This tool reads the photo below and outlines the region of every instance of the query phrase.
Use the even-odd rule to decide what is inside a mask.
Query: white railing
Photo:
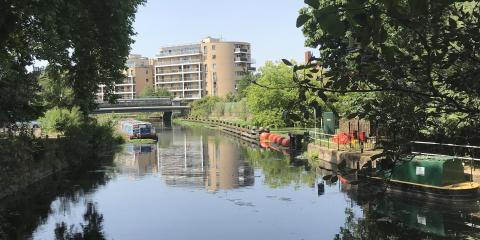
[[[472,152],[475,150],[479,151],[480,150],[480,146],[468,145],[447,144],[445,143],[426,142],[420,141],[411,141],[411,153],[415,154],[431,156],[445,156],[452,157],[456,159],[475,161],[480,161],[480,160],[477,156],[473,156]],[[449,154],[443,154],[432,152],[427,152],[415,150],[415,145],[423,145],[431,147],[444,147],[453,148],[454,152],[456,152],[455,150],[461,149],[466,150],[471,153],[471,156],[459,156],[456,154],[451,155]],[[465,151],[462,152],[465,153]]]

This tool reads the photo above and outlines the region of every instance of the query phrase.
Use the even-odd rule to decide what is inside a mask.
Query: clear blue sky
[[[304,48],[304,38],[300,30],[295,27],[298,11],[304,4],[302,0],[239,0],[235,1],[227,0],[150,0],[139,8],[134,25],[137,35],[134,37],[136,41],[132,46],[131,52],[144,55],[151,58],[158,53],[160,47],[164,45],[199,42],[205,36],[221,37],[225,40],[250,42],[252,46],[252,58],[256,59],[256,67],[262,66],[266,60],[294,59],[298,61],[303,61],[304,51],[308,49]]]

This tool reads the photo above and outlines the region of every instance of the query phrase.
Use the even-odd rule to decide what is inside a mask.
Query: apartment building
[[[223,97],[236,90],[237,83],[247,72],[253,70],[252,66],[253,62],[251,56],[251,51],[250,44],[245,42],[232,42],[222,41],[218,39],[208,37],[202,40],[201,46],[203,58],[203,62],[205,71],[205,95]]]
[[[137,97],[146,87],[150,86],[154,87],[154,83],[152,62],[149,58],[136,54],[130,54],[126,64],[127,68],[124,72],[125,78],[120,82],[115,85],[114,94],[118,95],[122,99],[133,99]],[[105,86],[100,84],[99,89],[97,96],[97,100],[102,101],[104,100],[105,91],[104,90]]]
[[[114,94],[118,94],[121,99],[135,99],[147,86],[152,86],[156,89],[163,88],[171,92],[174,99],[181,100],[193,100],[202,98],[204,96],[216,96],[223,97],[236,90],[237,82],[248,72],[253,70],[250,44],[245,42],[236,42],[224,41],[214,38],[208,37],[197,43],[167,46],[161,47],[158,55],[151,59],[135,54],[130,54],[127,63],[127,69],[124,73],[126,77],[120,82],[115,85]],[[96,99],[104,101],[104,90],[105,86],[101,85]]]
[[[171,92],[174,99],[190,100],[199,99],[203,96],[203,83],[202,54],[200,50],[200,44],[184,44],[186,45],[166,46],[161,48],[159,53],[155,58],[154,64],[155,74],[155,89],[162,88],[169,90]]]
[[[215,96],[224,97],[230,92],[235,91],[237,82],[247,72],[252,70],[251,48],[249,43],[243,42],[229,42],[218,39],[207,37],[199,43],[188,44],[162,47],[159,54],[154,58],[155,80],[155,88],[164,88],[170,91],[175,99],[186,100],[193,100],[202,98],[204,96]]]

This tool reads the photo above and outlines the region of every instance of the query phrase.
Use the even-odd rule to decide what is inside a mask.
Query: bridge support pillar
[[[165,127],[171,127],[172,112],[170,111],[166,111],[168,112],[164,112],[163,115],[163,122]]]

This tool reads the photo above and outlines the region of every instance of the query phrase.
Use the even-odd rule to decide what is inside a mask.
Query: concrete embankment
[[[372,156],[381,152],[380,150],[372,151],[366,151],[363,153],[356,151],[345,151],[334,149],[329,148],[310,143],[307,148],[307,153],[309,157],[313,158],[317,158],[320,160],[326,161],[330,163],[338,165],[344,163],[345,163],[348,168],[355,169],[359,169],[369,161],[370,161]]]

